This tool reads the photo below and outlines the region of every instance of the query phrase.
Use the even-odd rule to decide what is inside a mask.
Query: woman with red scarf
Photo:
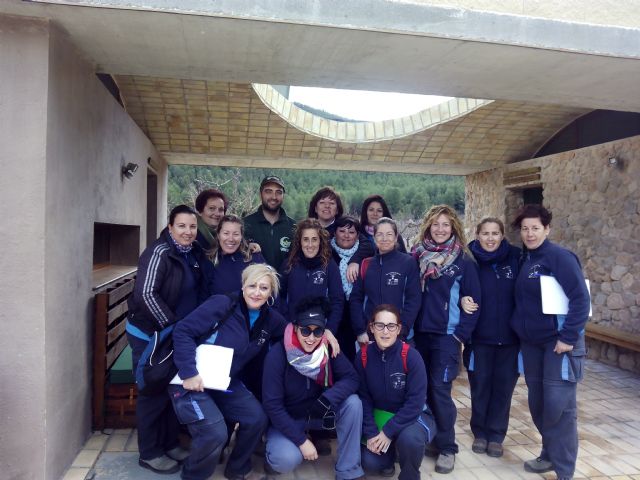
[[[452,382],[458,376],[461,346],[469,340],[479,315],[479,310],[468,314],[461,307],[461,298],[468,295],[474,299],[481,299],[481,292],[477,266],[468,248],[461,223],[454,209],[446,205],[436,205],[428,211],[421,225],[416,243],[412,249],[412,253],[419,263],[422,292],[422,305],[421,312],[414,325],[416,347],[422,356],[428,371],[427,403],[432,409],[436,420],[438,431],[433,443],[437,454],[436,473],[449,473],[453,470],[458,447],[455,441],[456,408],[451,396]]]
[[[312,297],[299,302],[295,310],[294,323],[286,326],[283,341],[270,350],[265,361],[265,371],[270,373],[263,377],[263,405],[272,423],[267,433],[266,441],[265,470],[270,474],[291,472],[304,460],[315,461],[318,457],[318,451],[306,432],[317,430],[336,430],[338,442],[335,476],[337,480],[359,479],[364,477],[360,459],[360,442],[362,427],[362,403],[356,394],[359,384],[359,378],[349,361],[341,352],[335,358],[331,357],[325,333],[328,311],[328,303],[325,297]]]

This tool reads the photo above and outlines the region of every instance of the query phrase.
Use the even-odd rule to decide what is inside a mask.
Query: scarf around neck
[[[479,241],[477,240],[472,241],[469,245],[471,251],[478,262],[488,264],[496,263],[502,261],[508,256],[509,250],[509,244],[506,239],[503,238],[500,244],[496,250],[492,252],[488,252],[483,249]]]
[[[293,323],[288,323],[285,329],[284,336],[284,347],[288,363],[300,374],[313,380],[319,385],[326,387],[332,386],[333,382],[331,366],[329,359],[328,342],[324,334],[318,347],[312,353],[306,353],[302,347],[297,337]]]
[[[217,235],[215,227],[211,227],[205,223],[205,221],[198,214],[197,219],[197,224],[198,230],[203,236],[205,240],[209,245],[208,249],[214,249],[217,245]],[[206,245],[201,247],[206,248]]]
[[[424,238],[421,244],[414,248],[413,255],[419,262],[421,279],[422,290],[424,290],[426,283],[429,278],[436,279],[440,278],[442,274],[442,270],[455,262],[462,250],[462,245],[453,234],[451,238],[442,244],[437,244],[427,237]]]
[[[170,231],[169,233],[169,237],[170,237],[173,244],[175,246],[179,253],[184,254],[190,253],[193,247],[193,243],[187,246],[184,246],[178,243],[173,237]]]
[[[348,281],[346,275],[349,261],[359,247],[359,240],[357,240],[352,248],[348,249],[344,249],[338,246],[334,237],[330,242],[332,248],[340,256],[339,270],[341,278],[342,287],[348,301],[353,287],[353,284]]]

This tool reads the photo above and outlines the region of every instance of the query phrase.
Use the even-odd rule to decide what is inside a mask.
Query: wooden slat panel
[[[503,181],[503,185],[507,185],[522,184],[541,180],[540,174],[533,174],[525,176],[518,177],[514,177],[507,179],[506,177]]]
[[[537,166],[536,167],[532,167],[520,169],[516,170],[504,171],[503,176],[504,179],[515,177],[519,177],[542,172],[541,171],[541,167]]]
[[[126,321],[122,321],[113,327],[115,328],[110,329],[107,334],[107,345],[111,345],[124,333],[126,325]]]
[[[110,325],[115,320],[128,312],[128,303],[125,298],[125,300],[118,304],[114,307],[109,310],[108,315],[108,324]]]
[[[133,291],[134,283],[134,279],[130,279],[125,281],[125,283],[117,287],[109,292],[109,306],[113,305],[121,299]]]
[[[113,345],[109,350],[106,356],[106,371],[112,366],[115,361],[127,344],[127,339],[126,335],[122,335]]]

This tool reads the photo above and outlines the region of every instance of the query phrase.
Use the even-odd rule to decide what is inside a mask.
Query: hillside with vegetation
[[[260,203],[258,189],[261,179],[267,175],[279,175],[286,184],[285,207],[288,215],[295,219],[306,218],[309,200],[318,188],[328,185],[334,187],[341,195],[347,212],[359,215],[363,199],[372,194],[383,195],[395,219],[406,221],[419,220],[427,209],[434,204],[445,203],[454,207],[460,212],[464,212],[464,178],[453,176],[314,170],[273,169],[178,166],[171,166],[169,173],[168,198],[169,208],[181,203],[192,205],[198,193],[207,188],[219,188],[231,199],[229,212],[241,215],[254,211]]]

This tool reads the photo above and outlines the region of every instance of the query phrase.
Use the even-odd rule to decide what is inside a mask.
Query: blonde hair
[[[278,274],[274,268],[267,264],[253,264],[245,268],[242,274],[242,283],[243,289],[246,285],[257,283],[261,278],[267,277],[271,284],[271,294],[274,298],[278,296],[280,285]]]
[[[448,217],[451,223],[452,233],[461,245],[464,252],[468,257],[472,259],[474,258],[467,246],[468,243],[464,231],[462,224],[455,210],[448,205],[443,204],[433,206],[426,212],[419,229],[419,232],[417,236],[414,240],[414,245],[419,245],[426,236],[431,239],[430,232],[430,228],[439,216],[443,214]]]

